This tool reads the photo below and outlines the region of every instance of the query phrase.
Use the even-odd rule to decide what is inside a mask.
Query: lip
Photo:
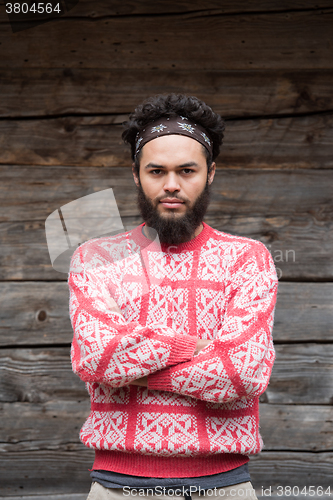
[[[183,205],[185,203],[176,198],[172,199],[167,199],[169,198],[161,200],[160,199],[160,203],[166,208],[177,208]]]

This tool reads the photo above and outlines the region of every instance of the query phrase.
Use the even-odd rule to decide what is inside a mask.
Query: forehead
[[[206,165],[206,158],[203,147],[198,141],[187,136],[172,134],[154,138],[142,147],[141,160],[140,164],[152,162],[165,165],[170,164],[181,164],[192,160],[200,164]]]

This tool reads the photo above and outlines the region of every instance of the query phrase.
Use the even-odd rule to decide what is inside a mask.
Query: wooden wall
[[[5,498],[86,499],[93,453],[80,444],[78,434],[90,407],[84,384],[72,373],[69,356],[72,333],[68,313],[67,276],[52,270],[46,245],[44,223],[47,216],[64,203],[112,186],[125,227],[142,222],[136,205],[128,151],[121,141],[121,123],[140,101],[155,93],[182,92],[202,98],[227,120],[225,139],[213,185],[213,198],[205,221],[217,229],[261,240],[268,246],[279,269],[280,282],[274,334],[277,356],[271,382],[261,400],[261,430],[265,444],[264,452],[250,460],[250,468],[258,496],[262,496],[262,488],[272,487],[272,496],[277,496],[277,486],[332,486],[333,440],[333,322],[332,194],[333,190],[333,88],[333,2],[328,0],[274,0],[270,1],[222,0],[135,1],[83,0],[63,18],[13,35],[0,0],[0,237],[1,241],[0,296],[1,300],[0,335],[0,446],[1,454],[0,495]]]

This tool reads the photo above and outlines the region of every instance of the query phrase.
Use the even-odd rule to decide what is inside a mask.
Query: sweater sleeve
[[[250,399],[258,396],[266,390],[275,358],[275,353],[272,340],[272,331],[277,289],[277,278],[273,259],[264,245],[258,242],[253,242],[248,250],[242,254],[230,268],[226,283],[225,291],[227,305],[221,328],[214,340],[190,361],[162,370],[148,377],[148,388],[152,390],[163,390],[173,392],[211,402],[224,403],[243,398]]]
[[[73,370],[84,382],[97,382],[104,383],[113,387],[120,387],[128,384],[137,379],[148,375],[172,365],[188,361],[193,357],[196,345],[196,338],[178,334],[172,329],[162,324],[150,324],[149,327],[141,326],[138,322],[132,321],[127,322],[123,315],[110,311],[107,299],[108,292],[103,277],[103,266],[96,267],[92,270],[82,257],[80,246],[73,255],[71,269],[76,268],[75,273],[72,269],[69,274],[68,281],[70,292],[70,316],[74,334],[71,349],[71,357]]]

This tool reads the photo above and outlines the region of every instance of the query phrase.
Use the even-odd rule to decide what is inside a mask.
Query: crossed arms
[[[79,247],[73,258],[81,261],[81,272],[69,274],[70,300],[70,313],[74,334],[71,353],[74,372],[84,381],[104,383],[115,388],[130,384],[144,386],[154,390],[165,390],[212,402],[223,403],[241,398],[253,398],[264,392],[268,383],[275,356],[271,335],[277,288],[277,279],[271,256],[262,244],[256,242],[229,266],[226,288],[227,304],[221,330],[213,341],[180,334],[163,324],[140,325],[137,321],[126,321],[117,305],[106,288],[104,280],[87,266],[92,249],[87,246]]]

